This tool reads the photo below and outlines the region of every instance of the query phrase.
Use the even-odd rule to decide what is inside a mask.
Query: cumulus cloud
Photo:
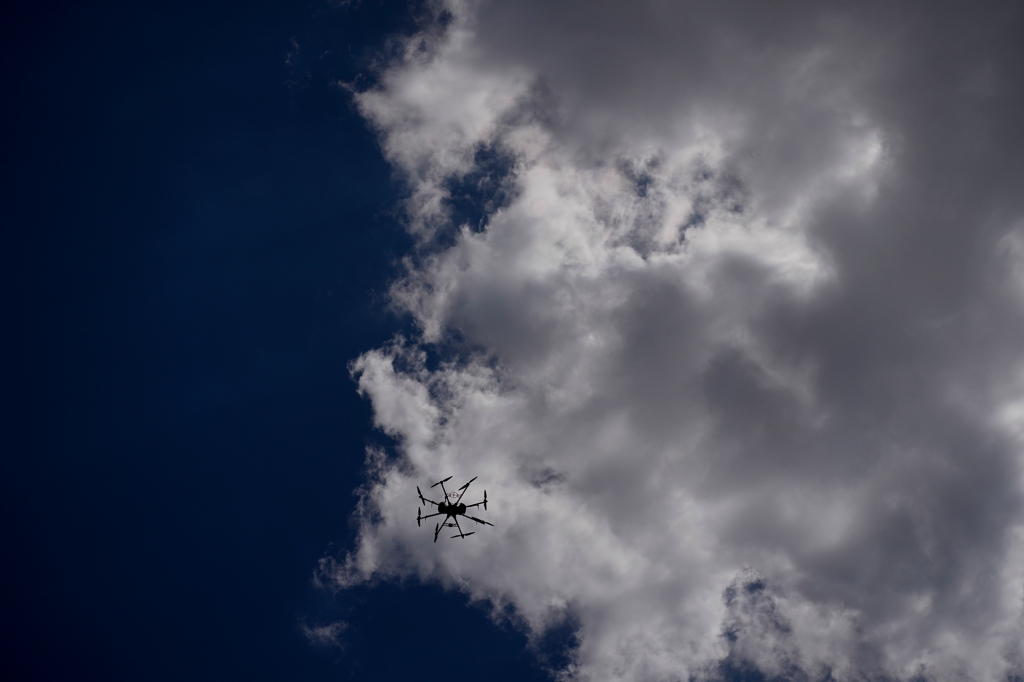
[[[456,587],[539,633],[570,616],[579,627],[573,663],[561,674],[577,680],[717,679],[743,669],[794,679],[1004,680],[1024,673],[1024,448],[1024,134],[1020,3],[629,2],[540,0],[509,3],[450,0],[434,4],[433,18],[356,102],[410,189],[405,209],[417,246],[391,293],[394,305],[412,315],[420,333],[364,354],[352,366],[378,427],[395,438],[395,453],[371,452],[357,547],[324,570],[340,587],[376,577],[412,577]],[[464,542],[437,544],[412,522],[415,487],[452,474],[487,487],[495,527]]]

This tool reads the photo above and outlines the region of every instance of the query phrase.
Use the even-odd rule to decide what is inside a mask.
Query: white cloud
[[[731,665],[845,680],[874,675],[998,681],[1021,664],[1024,534],[1019,368],[1024,360],[1024,321],[1013,227],[1022,217],[1018,86],[1013,76],[1012,16],[996,3],[975,15],[967,36],[957,7],[893,14],[881,6],[841,12],[817,3],[652,3],[449,3],[451,22],[411,39],[405,58],[385,70],[379,88],[356,96],[362,112],[379,130],[385,154],[410,182],[409,223],[420,249],[392,293],[395,303],[413,314],[423,334],[365,354],[353,366],[378,426],[398,440],[397,459],[373,453],[358,545],[344,562],[324,567],[342,586],[377,575],[434,580],[514,610],[535,634],[570,612],[580,627],[575,663],[565,675],[599,681],[713,678]],[[415,487],[451,474],[488,488],[494,527],[464,542],[438,541],[412,523]],[[481,201],[487,226],[454,225],[453,190],[461,182]],[[430,367],[421,348],[434,344],[447,360]],[[484,177],[482,154],[503,160]]]

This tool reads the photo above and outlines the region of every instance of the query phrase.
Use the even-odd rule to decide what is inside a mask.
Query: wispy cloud
[[[300,624],[301,631],[310,642],[316,646],[333,647],[342,647],[341,636],[348,628],[348,624],[341,621],[331,623],[311,626],[304,623]]]

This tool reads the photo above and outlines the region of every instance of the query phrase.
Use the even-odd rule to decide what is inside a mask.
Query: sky
[[[10,679],[451,679],[484,675],[493,680],[965,680],[1015,682],[1024,678],[1024,173],[1024,8],[1017,2],[608,2],[455,0],[51,5],[5,18],[8,103],[4,109],[2,506],[4,656]],[[414,525],[415,489],[450,475],[489,493],[488,528],[459,541]]]

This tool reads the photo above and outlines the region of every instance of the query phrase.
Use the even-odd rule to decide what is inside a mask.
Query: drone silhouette
[[[483,501],[474,504],[466,505],[461,500],[469,486],[478,477],[475,477],[457,490],[461,492],[453,503],[448,500],[457,493],[448,494],[443,484],[452,478],[452,475],[434,484],[430,488],[440,485],[444,494],[444,500],[440,502],[435,502],[424,497],[418,486],[416,490],[423,505],[431,504],[436,506],[438,512],[421,517],[421,507],[417,512],[417,525],[420,526],[422,520],[444,514],[445,518],[435,526],[434,542],[436,543],[441,527],[458,528],[458,535],[453,535],[452,538],[465,538],[475,533],[475,530],[464,534],[458,521],[458,516],[462,515],[478,523],[493,526],[495,525],[481,519],[466,514],[467,509],[481,505],[487,510],[487,495],[485,489]],[[450,518],[453,522],[448,522]]]

